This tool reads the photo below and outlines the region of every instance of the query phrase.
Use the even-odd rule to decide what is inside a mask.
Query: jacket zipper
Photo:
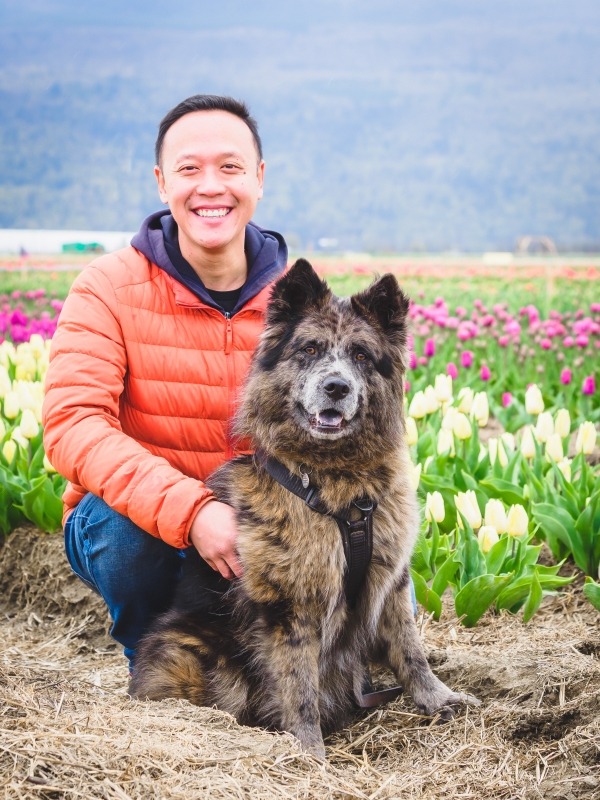
[[[233,358],[226,358],[227,368],[228,408],[228,415],[226,439],[226,447],[225,454],[227,459],[231,459],[234,454],[234,450],[231,429],[232,416],[234,411],[235,389],[235,379]],[[231,355],[233,347],[233,337],[231,316],[230,312],[224,312],[225,320],[225,337],[224,352],[226,357]]]

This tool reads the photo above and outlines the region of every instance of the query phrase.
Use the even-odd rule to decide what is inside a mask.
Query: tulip
[[[527,426],[522,430],[521,443],[521,452],[524,457],[529,460],[534,458],[536,454],[536,449],[532,426]]]
[[[475,394],[471,410],[471,414],[476,420],[480,428],[487,425],[489,418],[489,403],[487,393],[483,391]]]
[[[500,436],[500,440],[502,443],[506,453],[508,454],[508,452],[514,453],[516,447],[515,438],[513,434],[509,432],[505,432]]]
[[[437,401],[441,404],[448,403],[453,399],[452,390],[452,379],[450,375],[438,374],[435,379],[434,391]]]
[[[23,436],[28,439],[33,439],[39,432],[39,424],[32,410],[30,409],[24,409],[21,418],[19,426],[20,431]]]
[[[471,350],[466,350],[461,353],[461,366],[467,368],[473,364],[474,354]]]
[[[431,338],[425,339],[424,348],[424,355],[429,358],[435,354],[435,341]]]
[[[446,369],[446,373],[454,380],[458,377],[458,369],[455,363],[453,362],[448,362]]]
[[[490,499],[486,504],[484,513],[485,525],[487,526],[491,526],[500,534],[507,533],[507,516],[505,508],[502,502],[498,499]]]
[[[421,419],[427,415],[424,393],[421,391],[417,391],[414,395],[409,406],[408,415],[416,419]]]
[[[56,473],[56,471],[46,455],[44,455],[43,462],[43,466],[46,472],[49,473]]]
[[[586,421],[579,426],[576,438],[575,449],[577,453],[582,453],[586,455],[591,455],[594,451],[597,436],[596,429],[593,423],[589,421]]]
[[[441,523],[445,517],[445,509],[443,497],[439,491],[435,491],[432,493],[427,493],[425,507],[425,517],[430,522],[434,519],[437,523]]]
[[[560,377],[560,382],[564,385],[569,385],[572,380],[572,370],[568,368],[564,368],[561,372]]]
[[[5,418],[10,420],[15,419],[21,410],[18,395],[15,391],[11,390],[5,394],[3,408],[3,414]]]
[[[8,371],[6,367],[0,364],[0,399],[4,397],[7,392],[11,391],[12,387],[12,382],[9,375]]]
[[[520,504],[511,505],[507,515],[507,532],[509,536],[517,537],[527,534],[529,521],[527,513],[524,507]]]
[[[17,443],[12,439],[8,439],[4,444],[2,448],[2,452],[4,457],[10,465],[13,460],[17,450]]]
[[[464,413],[469,414],[471,410],[474,397],[474,391],[469,387],[463,387],[458,394],[458,402],[459,400],[458,410]]]
[[[482,553],[486,555],[499,540],[499,536],[497,530],[492,526],[486,525],[481,527],[478,533],[478,542]]]
[[[490,379],[491,375],[491,371],[489,367],[485,364],[481,366],[480,375],[480,377],[482,381],[486,382]]]
[[[511,405],[512,401],[512,394],[509,392],[503,392],[502,395],[502,406],[505,408]]]
[[[430,385],[425,388],[424,393],[425,406],[427,414],[432,414],[436,412],[440,407],[440,402],[437,397],[433,386]]]
[[[584,378],[582,389],[582,393],[585,395],[593,395],[596,389],[595,384],[595,380],[594,376],[588,376]]]
[[[441,426],[443,429],[453,431],[455,422],[458,415],[460,413],[457,408],[453,406],[449,406],[446,410],[443,416]]]
[[[532,384],[527,389],[525,395],[525,405],[527,413],[534,415],[540,414],[544,409],[544,403],[541,391],[536,384]]]
[[[6,427],[1,417],[0,418],[0,441],[5,436],[6,432]]]
[[[455,456],[454,438],[452,432],[443,428],[441,428],[438,434],[437,443],[437,451],[438,455],[442,455],[449,452],[451,456]]]
[[[415,491],[417,490],[419,485],[422,468],[421,462],[415,466],[413,463],[409,473],[409,481],[411,488]]]
[[[565,458],[557,463],[557,467],[563,475],[567,482],[571,482],[571,459]]]
[[[405,421],[405,425],[406,441],[409,447],[417,444],[418,440],[418,433],[416,424],[414,418],[410,416],[408,416]]]
[[[546,443],[545,452],[548,459],[555,462],[561,461],[564,457],[562,440],[558,433],[553,433],[548,439]]]
[[[455,416],[452,430],[453,432],[459,440],[465,440],[470,438],[472,434],[472,429],[471,424],[468,418],[465,414],[458,412]]]
[[[555,432],[563,439],[569,436],[571,424],[569,412],[566,408],[560,408],[557,413],[554,422]]]
[[[554,422],[550,412],[541,412],[538,417],[535,428],[535,435],[538,442],[545,443],[554,432]]]
[[[482,517],[474,490],[470,490],[465,493],[459,492],[455,499],[456,510],[466,519],[473,529],[479,528],[482,523]],[[459,526],[464,527],[460,515],[457,517]]]
[[[494,465],[497,459],[502,467],[506,467],[508,463],[508,459],[503,442],[497,438],[491,437],[488,441],[490,463]]]

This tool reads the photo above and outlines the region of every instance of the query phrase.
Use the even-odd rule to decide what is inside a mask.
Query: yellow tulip
[[[475,393],[470,413],[476,420],[479,427],[484,427],[488,424],[489,418],[489,401],[486,391]]]
[[[565,458],[560,461],[557,464],[558,469],[560,470],[566,480],[569,482],[571,481],[571,459]]]
[[[32,410],[30,409],[24,409],[20,421],[19,428],[23,436],[28,439],[33,439],[39,432],[39,424]]]
[[[534,439],[532,426],[527,426],[522,430],[521,441],[521,452],[524,457],[529,460],[533,459],[536,454],[535,440]]]
[[[414,418],[410,416],[408,416],[405,421],[405,427],[406,441],[409,447],[417,444],[418,440],[418,433],[416,424]]]
[[[548,459],[555,462],[559,462],[564,458],[562,439],[558,433],[553,433],[548,439],[546,443],[545,452]]]
[[[550,412],[541,412],[538,417],[535,427],[534,433],[538,442],[545,443],[554,432],[554,423],[552,415]]]
[[[480,548],[483,554],[487,554],[491,549],[499,540],[499,534],[493,526],[486,525],[481,527],[478,533],[478,540]]]
[[[556,415],[554,424],[556,433],[563,439],[569,436],[571,424],[569,411],[565,408],[560,408]]]
[[[459,492],[455,499],[456,510],[466,519],[473,529],[479,528],[482,523],[482,517],[474,490],[470,490],[465,493]],[[464,527],[460,515],[457,516],[459,526]]]
[[[491,437],[488,441],[490,463],[493,465],[497,459],[502,467],[505,467],[508,463],[508,458],[505,449],[504,444],[502,440],[494,437]]]
[[[43,462],[43,466],[47,473],[56,473],[56,471],[46,455],[44,455]]]
[[[466,414],[470,414],[474,397],[474,391],[469,387],[463,387],[458,394],[458,402],[459,400],[458,409],[459,411]]]
[[[419,419],[425,417],[427,413],[424,395],[423,391],[417,391],[414,395],[409,406],[408,413],[412,418]]]
[[[416,491],[419,485],[422,468],[421,462],[415,466],[413,463],[409,476],[409,481],[412,489]]]
[[[446,430],[453,430],[455,421],[458,414],[460,413],[456,407],[452,406],[448,406],[445,410],[442,418],[441,427]]]
[[[452,391],[452,378],[450,375],[442,374],[438,374],[435,379],[434,390],[436,398],[440,404],[446,404],[452,401],[453,396]]]
[[[426,411],[427,414],[433,414],[439,409],[441,404],[437,397],[433,386],[430,385],[425,388],[424,393],[424,399]]]
[[[12,439],[8,439],[4,444],[2,448],[3,455],[8,462],[11,463],[14,457],[17,450],[17,446],[15,441]]]
[[[541,391],[536,384],[532,384],[527,389],[525,395],[525,405],[527,413],[534,415],[540,414],[544,409],[544,403]]]
[[[465,414],[458,412],[455,417],[453,428],[453,432],[459,440],[465,440],[470,438],[472,434],[472,429],[471,424],[468,418]]]
[[[7,392],[11,391],[12,387],[12,382],[9,376],[8,371],[6,367],[0,364],[0,398],[4,398]]]
[[[528,532],[528,523],[529,521],[527,513],[524,507],[520,504],[511,505],[507,515],[507,532],[509,536],[517,537],[524,535]]]
[[[485,525],[487,526],[491,526],[500,534],[506,533],[508,528],[506,511],[502,502],[498,499],[491,499],[486,503],[484,515]]]
[[[437,450],[438,456],[449,452],[451,456],[455,456],[454,437],[452,432],[441,428],[438,434],[437,443]]]
[[[439,491],[435,491],[432,493],[427,493],[425,507],[425,517],[430,522],[434,520],[439,523],[443,521],[445,517],[445,509],[443,497]]]
[[[10,420],[15,419],[21,410],[18,396],[16,392],[11,390],[6,393],[4,397],[3,408],[3,414],[5,418]]]
[[[575,447],[576,452],[585,454],[586,455],[591,455],[594,451],[597,436],[596,429],[593,423],[589,421],[586,421],[580,425],[577,433]]]

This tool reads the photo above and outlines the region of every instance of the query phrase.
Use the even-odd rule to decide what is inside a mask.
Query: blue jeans
[[[112,619],[111,636],[123,646],[132,667],[137,644],[157,616],[170,607],[185,554],[142,530],[127,518],[110,508],[103,500],[89,492],[69,516],[64,529],[66,554],[73,571],[93,590],[102,596],[107,605]]]
[[[95,495],[88,493],[69,516],[64,528],[66,556],[75,574],[105,600],[113,622],[110,631],[111,636],[122,645],[132,668],[138,642],[158,615],[167,610],[171,605],[186,551],[178,550],[149,534],[134,524],[131,520],[115,511]],[[411,593],[415,615],[417,610],[413,584],[411,580]]]

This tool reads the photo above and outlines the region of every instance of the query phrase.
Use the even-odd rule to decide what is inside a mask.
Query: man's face
[[[259,162],[252,133],[243,120],[230,113],[222,111],[198,111],[183,116],[170,127],[164,138],[160,165],[155,167],[160,199],[168,204],[179,229],[179,243],[183,255],[193,266],[207,258],[243,252],[246,225],[250,220],[263,193],[264,162]]]

